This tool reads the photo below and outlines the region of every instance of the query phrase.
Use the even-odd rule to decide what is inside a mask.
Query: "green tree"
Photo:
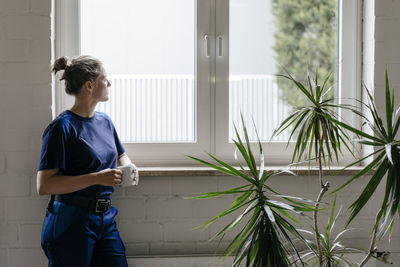
[[[272,0],[272,13],[274,14],[277,28],[274,35],[275,41],[274,49],[276,58],[278,73],[285,73],[287,71],[295,76],[298,80],[302,77],[307,77],[307,73],[308,69],[318,69],[318,76],[325,77],[331,73],[331,77],[328,84],[332,85],[336,84],[336,67],[337,45],[337,0]],[[282,97],[290,106],[295,107],[306,105],[307,100],[303,94],[295,89],[292,82],[278,77],[277,82],[279,87],[282,91]],[[335,89],[335,85],[328,94],[333,96]]]

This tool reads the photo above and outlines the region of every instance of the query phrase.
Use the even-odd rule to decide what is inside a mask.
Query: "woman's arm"
[[[133,171],[135,175],[134,181],[135,179],[135,185],[137,186],[139,182],[139,172],[135,164],[131,162],[130,158],[129,157],[125,152],[118,157],[118,166],[123,166],[132,164],[134,166],[134,170]]]
[[[122,166],[129,165],[131,164],[135,166],[135,168],[136,168],[135,164],[132,163],[129,157],[126,153],[121,153],[123,154],[119,155],[118,160],[118,166]]]
[[[106,169],[98,172],[75,176],[56,175],[60,169],[51,169],[49,170],[44,170],[38,171],[37,176],[37,191],[39,195],[60,194],[65,194],[74,192],[93,185],[98,184],[108,186],[117,186],[121,181],[122,171],[117,169]]]

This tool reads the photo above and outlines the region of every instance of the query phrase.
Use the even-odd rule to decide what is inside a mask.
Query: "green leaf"
[[[320,99],[322,91],[321,93],[321,87],[317,85],[316,88],[316,102],[319,103],[320,103]]]
[[[376,107],[374,103],[374,99],[369,90],[366,90],[368,96],[369,102],[369,103],[367,106],[367,107],[370,111],[370,112],[373,117],[374,121],[374,125],[375,125],[378,127],[378,131],[379,135],[383,136],[383,139],[387,140],[388,137],[387,136],[383,123],[377,111]],[[373,126],[372,129],[374,129]]]
[[[254,209],[258,202],[257,200],[254,200],[234,221],[227,229],[226,227],[226,231],[228,231],[235,227],[243,218],[246,215],[251,211]]]
[[[378,222],[379,222],[384,212],[385,213],[386,212],[388,205],[388,201],[391,190],[393,187],[395,180],[396,182],[396,177],[394,180],[393,177],[393,166],[390,166],[388,169],[386,182],[385,195],[383,199],[380,211],[378,213],[375,224],[374,229],[378,226]],[[392,202],[392,201],[393,200],[389,201]]]
[[[256,180],[257,174],[256,166],[252,164],[253,163],[250,157],[250,152],[248,153],[242,142],[239,134],[237,129],[235,125],[234,124],[234,128],[237,136],[238,141],[234,140],[233,140],[236,146],[241,153],[247,164],[251,173]]]
[[[253,190],[245,192],[243,194],[236,199],[235,200],[232,204],[232,206],[235,206],[242,203],[247,199],[253,194]]]
[[[248,154],[250,159],[251,165],[249,165],[249,167],[254,176],[254,177],[256,180],[258,176],[257,173],[257,168],[255,160],[253,154],[251,150],[251,144],[249,140],[247,131],[243,116],[241,113],[241,119],[243,127],[243,129],[247,146]]]
[[[392,126],[393,106],[391,100],[390,88],[389,84],[387,68],[386,67],[385,74],[385,82],[386,88],[385,92],[386,96],[386,114],[387,126],[388,134],[389,139],[392,139]]]
[[[256,207],[256,209],[252,217],[248,222],[247,224],[238,235],[237,234],[231,243],[230,243],[224,253],[224,254],[229,255],[237,248],[238,248],[239,253],[236,255],[234,263],[235,262],[241,263],[240,262],[246,254],[247,249],[246,244],[250,237],[254,234],[255,228],[258,223],[260,219],[261,208],[260,207]]]
[[[303,119],[308,115],[309,111],[308,109],[304,109],[291,123],[290,121],[289,127],[292,123],[297,122],[291,131],[290,135],[288,139],[288,141],[290,141],[295,133],[296,133],[296,131],[299,126],[300,125],[304,124]]]
[[[335,195],[333,204],[332,205],[331,214],[329,220],[328,228],[326,228],[330,230],[328,231],[332,231],[333,226],[334,214],[336,203],[336,195]]]
[[[330,120],[341,126],[346,129],[360,136],[362,136],[371,140],[373,140],[377,142],[381,142],[381,140],[362,131],[352,127],[333,118],[330,118]],[[323,116],[329,119],[325,114],[320,114]]]
[[[304,267],[304,264],[301,259],[301,257],[296,247],[293,243],[292,240],[286,232],[285,229],[286,229],[294,235],[301,240],[308,246],[310,250],[314,251],[308,244],[307,242],[295,228],[288,222],[283,218],[277,214],[276,217],[276,219],[278,223],[276,224],[279,228],[281,233],[285,238],[287,242],[288,242],[295,253],[302,264]]]
[[[396,135],[399,129],[400,125],[400,115],[399,117],[400,111],[400,104],[396,112],[394,118],[396,119],[397,117],[396,123],[395,121],[395,126],[393,132],[393,136],[397,136]]]
[[[285,199],[289,201],[293,201],[290,199],[300,200],[300,201],[312,203],[313,204],[320,203],[322,202],[319,202],[312,200],[299,197],[284,195],[279,194],[275,195],[271,195],[277,197],[283,197],[281,198]],[[301,202],[294,201],[293,202],[297,204]],[[311,209],[313,206],[310,205]]]
[[[269,219],[272,223],[275,223],[275,218],[272,211],[268,205],[263,205],[264,210],[266,213]]]
[[[377,156],[376,159],[375,159],[360,171],[354,176],[345,183],[338,188],[334,190],[331,194],[338,192],[340,190],[349,184],[354,180],[358,178],[363,176],[368,173],[381,161],[385,154],[383,152]],[[358,161],[361,161],[371,156],[372,155],[369,155],[360,160]],[[378,152],[380,152],[379,151],[372,153],[374,154]],[[347,168],[348,166],[344,167]],[[350,165],[352,165],[351,163]]]
[[[385,145],[386,156],[391,164],[393,165],[392,154],[392,143],[389,143]]]
[[[232,166],[226,163],[221,160],[217,159],[216,157],[209,153],[207,153],[207,154],[221,165],[223,166],[230,171],[236,176],[244,178],[247,181],[255,185],[257,185],[256,181],[255,181],[249,177],[244,173],[236,169]]]
[[[213,222],[225,216],[230,214],[247,205],[249,204],[254,200],[250,200],[246,202],[239,205],[233,206],[235,207],[230,207],[230,208],[222,212],[210,220],[200,226],[203,227],[205,229],[209,227]]]
[[[352,211],[350,216],[346,224],[347,226],[355,217],[368,201],[376,189],[386,172],[387,172],[388,162],[385,158],[382,163],[379,166],[375,173],[372,177],[367,185],[359,197],[350,207]]]
[[[217,197],[219,196],[228,194],[228,195],[232,194],[236,194],[246,192],[253,191],[252,188],[245,190],[240,190],[250,186],[252,185],[248,184],[246,185],[230,189],[224,191],[212,192],[202,193],[198,193],[199,196],[191,197],[184,197],[184,199],[197,199],[210,198]]]
[[[254,127],[258,142],[259,146],[259,154],[261,155],[263,154],[263,150],[259,135],[257,129],[255,122],[253,117],[252,116],[253,127]]]
[[[318,105],[313,97],[303,85],[299,82],[294,79],[290,74],[286,75],[282,75],[280,74],[276,76],[278,76],[286,78],[292,81],[306,96],[313,104]]]
[[[226,169],[212,163],[207,162],[201,159],[196,158],[191,156],[186,156],[201,163],[204,165],[208,166],[215,169],[227,174],[234,176],[237,176],[243,178],[247,181],[255,185],[256,185],[256,182],[250,178],[245,174],[236,169],[228,164],[224,163],[216,158],[210,154],[212,158],[213,158],[219,162],[220,162],[225,166],[228,168]]]
[[[285,129],[291,125],[291,123],[289,124],[287,124],[290,120],[301,112],[301,110],[297,110],[286,118],[283,122],[282,121],[274,131],[271,138],[271,140],[273,136],[276,136],[283,132]],[[292,122],[296,120],[295,118]],[[286,124],[286,128],[285,126]]]
[[[251,218],[243,228],[234,238],[231,242],[226,248],[224,252],[225,256],[224,259],[228,256],[238,247],[239,252],[248,238],[254,233],[256,225],[260,218],[260,207],[256,207],[254,212]]]
[[[367,140],[360,139],[356,140],[353,140],[356,142],[360,144],[368,145],[373,146],[382,146],[383,144],[384,143],[376,142],[369,141]]]

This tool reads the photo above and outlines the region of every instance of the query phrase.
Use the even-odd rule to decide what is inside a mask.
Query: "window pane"
[[[229,140],[235,137],[233,123],[241,130],[240,113],[241,110],[249,128],[252,129],[252,118],[253,118],[262,141],[269,141],[274,130],[294,108],[304,105],[307,101],[291,82],[282,78],[276,78],[275,74],[285,74],[283,67],[296,76],[297,80],[306,78],[308,66],[313,74],[317,67],[320,79],[324,78],[331,72],[330,83],[333,87],[329,93],[336,96],[337,48],[337,0],[300,1],[296,0],[230,0],[230,48],[229,66],[230,70],[229,87],[229,119],[230,127]],[[289,136],[288,130],[272,140],[287,140]],[[249,130],[250,138],[253,142],[257,140],[254,130]]]
[[[122,140],[126,142],[195,142],[195,100],[196,92],[194,80],[195,70],[195,1],[181,0],[86,0],[81,2],[81,54],[88,54],[96,56],[103,61],[111,84],[109,101],[98,105],[97,110],[105,112],[111,116]]]

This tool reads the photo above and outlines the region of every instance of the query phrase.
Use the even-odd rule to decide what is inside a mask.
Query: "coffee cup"
[[[128,164],[130,165],[118,166],[117,169],[120,169],[122,172],[121,183],[118,185],[121,187],[126,187],[131,186],[136,184],[135,177],[135,173],[133,172],[134,168],[134,165],[132,164]]]

